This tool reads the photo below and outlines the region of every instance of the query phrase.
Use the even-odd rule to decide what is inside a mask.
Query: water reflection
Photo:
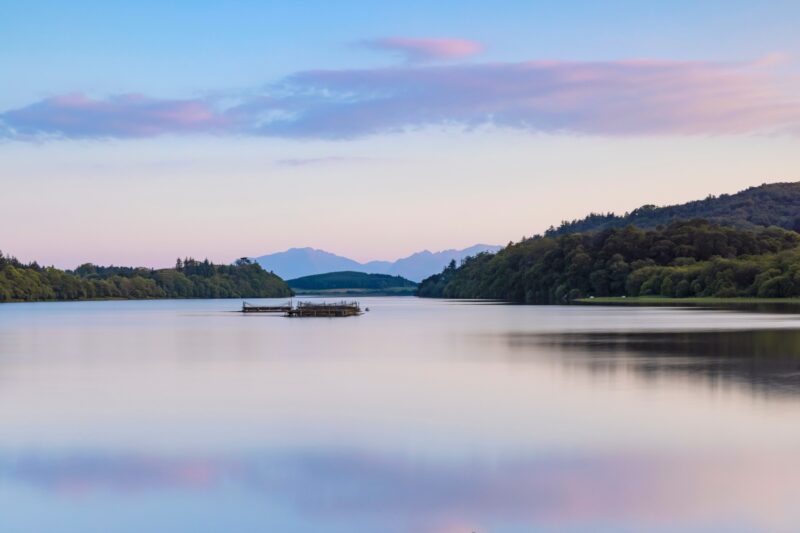
[[[578,363],[593,371],[605,373],[629,369],[644,377],[655,378],[670,376],[701,379],[711,384],[728,382],[746,385],[761,392],[800,394],[800,330],[779,329],[774,330],[730,331],[642,331],[586,332],[532,334],[512,333],[507,336],[509,346],[517,353],[544,348],[553,355],[563,358],[564,365]]]
[[[714,454],[693,456],[617,454],[549,455],[494,461],[480,460],[428,461],[408,456],[390,456],[351,451],[291,451],[220,457],[208,456],[189,457],[127,454],[0,455],[0,488],[7,483],[28,485],[71,505],[71,511],[94,512],[92,496],[117,494],[117,508],[146,498],[150,492],[168,499],[177,493],[195,498],[201,506],[211,504],[220,492],[235,490],[303,516],[293,522],[291,531],[313,531],[347,526],[349,531],[523,531],[531,528],[594,529],[598,523],[614,529],[669,528],[700,524],[711,529],[746,525],[755,529],[786,527],[800,518],[792,503],[800,462],[794,453],[754,457]],[[249,519],[254,529],[267,517],[254,513]],[[51,525],[58,525],[58,515],[53,514]]]
[[[678,308],[702,311],[711,311],[726,310],[739,312],[800,315],[800,300],[796,299],[754,302],[750,301],[738,301],[734,299],[729,301],[715,301],[712,306],[705,302],[680,301],[676,302],[659,301],[655,304],[644,301],[630,301],[623,303],[609,303],[598,306],[594,304],[584,304],[585,306],[596,307],[600,309],[617,308],[615,309],[647,308],[651,309],[658,308]]]
[[[243,317],[231,312],[231,301],[97,302],[0,307],[0,532],[138,533],[144,531],[497,532],[544,530],[798,530],[796,483],[800,476],[797,376],[800,365],[800,320],[794,315],[689,309],[509,306],[384,298],[369,300],[371,312],[355,320],[294,321],[273,317]]]

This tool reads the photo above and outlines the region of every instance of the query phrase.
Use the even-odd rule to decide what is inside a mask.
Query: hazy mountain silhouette
[[[322,250],[311,248],[294,248],[281,252],[269,254],[254,258],[263,268],[276,274],[285,279],[292,279],[311,275],[343,271],[349,271],[395,275],[417,282],[428,276],[439,272],[452,260],[459,262],[463,259],[485,251],[495,252],[503,247],[493,245],[478,244],[461,250],[452,249],[436,252],[425,250],[394,261],[372,261],[363,263]]]

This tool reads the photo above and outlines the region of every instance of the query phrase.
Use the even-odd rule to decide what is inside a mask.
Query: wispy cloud
[[[598,62],[543,61],[432,65],[409,65],[383,68],[303,71],[239,98],[233,105],[209,98],[190,100],[171,100],[132,95],[95,99],[80,95],[55,97],[0,114],[6,138],[70,137],[124,138],[168,134],[211,133],[290,137],[342,139],[439,126],[466,128],[493,126],[535,132],[612,135],[800,133],[800,90],[795,79],[782,78],[773,60],[737,63],[630,60]]]
[[[315,165],[338,163],[369,161],[375,160],[374,158],[351,156],[326,156],[324,157],[311,157],[289,158],[276,160],[276,164],[283,166],[297,167]]]
[[[418,62],[459,59],[477,54],[483,50],[483,45],[478,42],[464,39],[446,38],[421,38],[387,37],[362,41],[362,45],[376,50],[392,52],[400,55],[410,62]]]

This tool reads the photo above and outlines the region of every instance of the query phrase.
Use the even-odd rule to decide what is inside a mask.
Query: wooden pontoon
[[[359,303],[355,302],[323,303],[300,302],[292,309],[288,310],[285,316],[290,317],[340,317],[359,316],[362,312]]]
[[[241,313],[281,313],[286,317],[340,317],[357,316],[363,313],[357,301],[332,303],[298,302],[295,306],[291,300],[284,305],[276,306],[256,306],[243,301]]]

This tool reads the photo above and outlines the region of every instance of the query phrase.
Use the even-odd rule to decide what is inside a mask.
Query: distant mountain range
[[[477,244],[461,250],[451,249],[437,252],[421,251],[395,261],[372,261],[363,263],[322,250],[311,248],[292,248],[283,252],[274,253],[253,258],[266,270],[273,272],[284,279],[292,279],[312,275],[334,272],[349,271],[399,276],[417,282],[431,275],[439,272],[453,260],[459,263],[462,259],[484,252],[496,252],[503,247],[494,245]]]

